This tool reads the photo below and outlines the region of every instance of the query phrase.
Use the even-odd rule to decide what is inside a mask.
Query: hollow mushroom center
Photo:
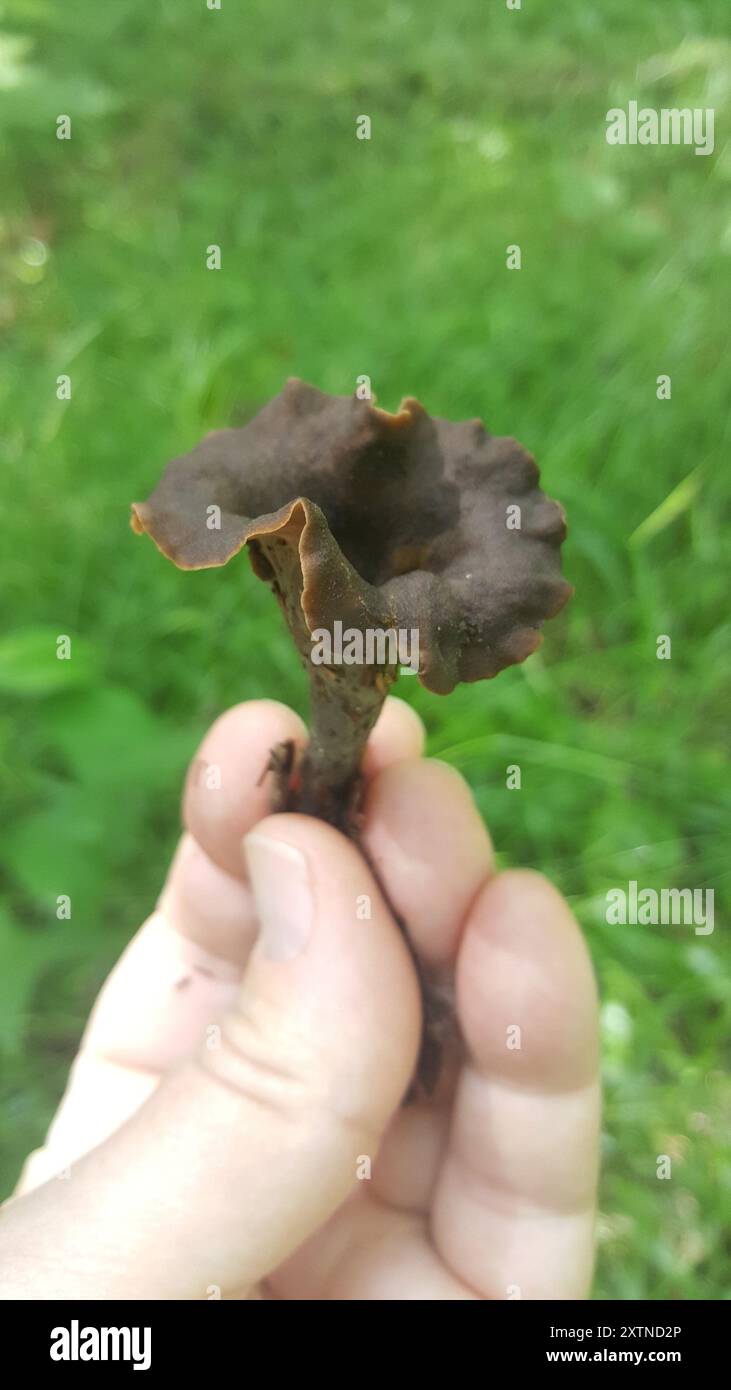
[[[365,450],[340,473],[325,479],[315,474],[300,480],[300,493],[320,507],[341,550],[363,579],[376,586],[413,570],[431,570],[439,564],[436,543],[459,521],[459,489],[442,476],[440,455],[427,449],[420,458],[418,473],[414,466],[414,455],[404,449],[374,445]]]

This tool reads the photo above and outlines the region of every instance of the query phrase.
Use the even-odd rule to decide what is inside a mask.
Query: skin
[[[463,780],[443,763],[422,758],[423,729],[411,709],[390,698],[368,744],[364,841],[394,906],[408,922],[418,954],[454,986],[461,1037],[433,1101],[400,1106],[415,1064],[420,1032],[419,991],[407,949],[362,855],[341,833],[307,816],[268,814],[268,787],[255,785],[273,744],[291,738],[304,745],[307,733],[295,713],[272,701],[231,708],[210,729],[186,780],[183,834],[157,908],[129,945],[96,1001],[66,1092],[44,1147],[29,1157],[17,1193],[0,1217],[0,1296],[7,1298],[390,1300],[575,1299],[587,1296],[591,1277],[599,1115],[596,989],[584,941],[566,903],[546,880],[530,871],[495,872],[489,838]],[[295,955],[264,946],[272,913],[300,947]],[[311,892],[311,918],[302,909],[302,883]],[[256,830],[248,861],[241,841]],[[370,918],[356,911],[368,895]],[[507,1046],[519,1026],[521,1047]]]

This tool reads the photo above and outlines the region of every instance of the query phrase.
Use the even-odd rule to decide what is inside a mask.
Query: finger
[[[0,1249],[18,1249],[13,1282],[33,1281],[35,1296],[202,1298],[211,1284],[225,1292],[252,1285],[293,1252],[339,1205],[354,1186],[359,1155],[374,1155],[389,1117],[405,1090],[418,1049],[420,1014],[416,980],[405,944],[361,855],[341,834],[311,818],[285,815],[264,820],[249,841],[249,868],[263,930],[247,965],[238,1005],[222,1024],[218,1043],[168,1076],[147,1103],[117,1134],[78,1162],[68,1182],[48,1184],[10,1206],[0,1233]],[[33,1265],[34,1231],[51,1231],[54,1264],[40,1270]]]
[[[183,798],[183,823],[212,862],[235,878],[246,879],[241,852],[241,839],[256,823],[270,813],[272,789],[270,778],[266,773],[272,748],[291,740],[300,748],[304,747],[307,736],[305,726],[295,713],[279,702],[263,700],[238,705],[228,710],[211,726],[189,768]]]
[[[186,831],[180,839],[158,906],[169,927],[186,940],[208,951],[219,960],[235,966],[242,972],[257,935],[258,927],[253,899],[249,886],[239,877],[235,877],[215,863],[190,833]]]
[[[454,769],[436,759],[398,762],[380,772],[368,787],[364,807],[363,844],[394,908],[403,919],[417,951],[429,966],[453,963],[469,906],[495,868],[491,841],[466,783]]]
[[[376,724],[369,738],[364,755],[362,771],[366,779],[370,779],[388,766],[406,759],[418,759],[422,755],[425,742],[425,732],[423,724],[417,713],[403,701],[395,697],[387,697]]]
[[[448,1148],[434,1196],[432,1235],[447,1264],[468,1284],[487,1297],[576,1298],[587,1294],[591,1271],[598,1142],[599,1106],[596,990],[588,956],[579,929],[562,897],[540,875],[511,871],[489,882],[472,909],[457,963],[457,995],[460,1021],[470,1056],[458,1086]]]
[[[422,1217],[388,1209],[359,1192],[335,1212],[330,1221],[266,1282],[277,1297],[294,1301],[475,1301],[479,1297],[450,1272],[431,1244]]]
[[[306,745],[308,731],[292,711],[274,701],[258,701],[234,707],[218,719],[207,733],[189,771],[184,795],[183,816],[185,825],[209,858],[235,878],[246,879],[240,852],[241,839],[253,825],[271,811],[271,777],[263,775],[273,747],[292,739],[300,750]],[[364,773],[368,777],[401,758],[418,756],[423,746],[423,726],[415,713],[401,701],[388,698],[369,740],[364,761]]]

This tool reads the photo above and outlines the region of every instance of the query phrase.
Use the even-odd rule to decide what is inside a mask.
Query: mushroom
[[[278,774],[275,806],[319,816],[356,838],[359,768],[366,741],[399,670],[408,635],[418,645],[420,682],[430,691],[447,695],[457,683],[494,677],[506,666],[523,661],[540,644],[542,622],[559,611],[573,592],[561,575],[560,548],[566,532],[563,510],[539,490],[536,462],[513,438],[492,437],[479,420],[455,423],[430,417],[416,399],[406,398],[395,415],[355,396],[336,398],[294,379],[243,428],[214,432],[189,453],[171,462],[147,502],[132,504],[132,529],[149,534],[163,553],[183,570],[223,566],[246,545],[254,571],[275,593],[310,680],[311,739],[297,770],[282,750],[274,750],[269,768]],[[345,634],[348,640],[340,645],[323,639]]]

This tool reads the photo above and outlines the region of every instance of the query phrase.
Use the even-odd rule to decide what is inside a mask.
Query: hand
[[[268,788],[257,781],[274,743],[307,737],[296,715],[272,701],[230,709],[208,732],[185,786],[183,835],[156,912],[138,932],[100,993],[46,1145],[28,1160],[18,1195],[0,1218],[0,1295],[12,1298],[264,1298],[306,1300],[453,1300],[584,1297],[591,1277],[599,1104],[596,990],[582,937],[563,899],[541,876],[527,872],[494,873],[490,842],[463,780],[445,764],[421,759],[422,728],[409,707],[390,699],[367,747],[364,844],[424,963],[454,978],[464,1055],[451,1061],[433,1102],[401,1107],[420,1044],[420,997],[410,954],[362,854],[335,829],[305,816],[268,814]]]

